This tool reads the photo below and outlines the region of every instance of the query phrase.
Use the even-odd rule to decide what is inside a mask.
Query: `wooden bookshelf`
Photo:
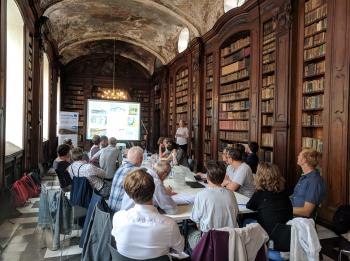
[[[135,101],[140,103],[141,107],[141,111],[140,118],[148,132],[150,132],[150,124],[149,120],[150,116],[150,91],[146,89],[133,89],[132,93],[131,94],[131,100]],[[141,123],[141,140],[146,140],[146,132]]]
[[[211,53],[205,57],[206,61],[205,66],[205,117],[204,124],[205,124],[204,135],[203,159],[205,165],[208,161],[208,160],[212,159],[211,147],[212,139],[213,112],[213,82],[214,78],[213,67],[213,54]]]
[[[171,82],[169,86],[169,122],[168,128],[169,134],[169,136],[173,136],[173,135],[175,131],[176,123],[174,123],[174,116],[175,118],[174,111],[174,86],[172,82]]]
[[[260,103],[261,113],[260,117],[261,121],[261,134],[260,145],[261,149],[260,154],[260,160],[273,163],[274,134],[273,136],[274,114],[275,93],[276,73],[276,23],[271,19],[264,23],[262,27],[263,32],[262,43],[262,60],[261,58],[262,66],[262,71],[261,69],[262,77],[262,85],[260,98]]]
[[[323,0],[310,0],[305,1],[304,18],[304,41],[303,60],[304,66],[303,75],[302,98],[302,115],[301,119],[302,123],[302,148],[313,148],[320,152],[323,150],[323,119],[324,97],[325,81],[326,63],[325,59],[326,51],[327,11],[327,3]]]
[[[189,89],[189,85],[188,68],[180,70],[176,73],[175,89],[176,113],[176,120],[173,127],[177,127],[175,126],[180,120],[184,120],[187,124],[188,119],[189,107],[190,99],[189,101],[190,96]]]
[[[197,112],[198,108],[199,109],[196,105],[196,95],[199,83],[195,73],[192,73],[192,80],[191,93],[190,98],[191,96],[191,122],[188,123],[187,126],[189,129],[190,140],[188,154],[189,152],[189,158],[195,160],[195,149],[196,145],[195,134],[195,128],[194,124],[196,120],[195,119]]]
[[[249,139],[249,114],[250,102],[249,98],[250,80],[250,35],[247,33],[241,33],[234,36],[233,40],[225,45],[220,51],[220,75],[219,98],[219,114],[218,153],[218,158],[221,158],[221,154],[224,148],[228,145],[236,142],[241,143],[247,143]]]

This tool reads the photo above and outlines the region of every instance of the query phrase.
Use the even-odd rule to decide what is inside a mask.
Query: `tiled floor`
[[[61,235],[61,240],[62,250],[52,251],[45,247],[43,238],[43,234],[37,227],[37,223],[39,207],[39,198],[34,198],[29,200],[25,206],[17,209],[23,214],[20,217],[8,220],[0,225],[0,260],[17,261],[33,261],[40,260],[51,261],[60,260],[62,255],[62,260],[80,260],[82,250],[78,245],[79,238],[76,235],[80,235],[81,231],[74,230],[71,236],[66,236],[65,239]],[[323,260],[327,261],[336,259],[333,249],[338,236],[331,231],[321,226],[317,225],[317,231],[323,247],[329,249],[325,252],[334,258],[333,259],[323,254]],[[52,178],[46,178],[42,182],[54,186],[58,186],[57,181],[53,181]]]

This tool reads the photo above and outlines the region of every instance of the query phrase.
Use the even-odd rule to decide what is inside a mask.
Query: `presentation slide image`
[[[91,139],[93,135],[97,134],[100,135],[106,135],[109,137],[115,137],[119,140],[139,140],[140,132],[140,104],[133,102],[126,102],[103,100],[88,100],[87,134],[87,139]]]

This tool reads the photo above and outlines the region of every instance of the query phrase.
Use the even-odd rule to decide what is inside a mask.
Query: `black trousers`
[[[188,144],[183,144],[185,145],[177,145],[182,149],[183,149],[187,156],[187,152]]]

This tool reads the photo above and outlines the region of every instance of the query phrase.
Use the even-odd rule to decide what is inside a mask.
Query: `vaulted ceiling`
[[[148,70],[152,74],[156,58],[164,65],[171,61],[177,53],[177,39],[182,28],[187,27],[190,33],[190,40],[205,33],[212,28],[219,17],[224,13],[223,6],[223,0],[38,0],[44,16],[48,17],[47,25],[50,29],[52,38],[56,41],[61,60],[65,64],[82,55],[113,51],[112,39],[116,39],[117,54],[135,61]]]

